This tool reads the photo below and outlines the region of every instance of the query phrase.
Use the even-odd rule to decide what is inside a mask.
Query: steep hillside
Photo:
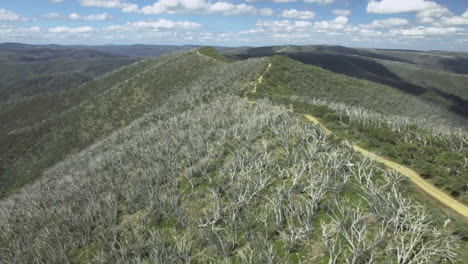
[[[413,65],[404,64],[385,61],[378,61],[381,63],[388,69],[400,78],[416,85],[432,89],[438,93],[443,93],[443,96],[455,98],[453,100],[464,100],[465,104],[464,107],[467,107],[466,102],[468,99],[468,89],[466,89],[468,81],[468,75],[464,74],[456,74],[447,72],[431,70]]]
[[[463,202],[468,203],[468,174],[466,170],[466,162],[468,142],[468,135],[463,131],[455,128],[458,126],[466,128],[466,121],[442,108],[429,104],[415,96],[411,96],[387,86],[335,74],[317,67],[303,64],[285,57],[277,56],[272,59],[271,67],[254,93],[247,94],[252,98],[267,98],[292,109],[299,113],[311,113],[323,119],[334,132],[367,148],[377,151],[398,162],[410,166],[432,182]]]
[[[392,88],[392,87],[333,73],[318,67],[307,65],[283,56],[276,56],[273,61],[273,65],[271,69],[265,76],[268,81],[264,83],[265,89],[259,91],[257,95],[261,96],[265,93],[269,93],[274,96],[283,95],[311,96],[322,99],[331,99],[336,102],[342,102],[351,105],[358,106],[362,106],[369,109],[386,114],[393,114],[417,118],[428,118],[440,124],[445,124],[454,126],[467,127],[468,121],[464,118],[436,105],[427,102],[419,98]]]
[[[99,51],[72,49],[73,48],[54,50],[56,49],[35,48],[23,50],[8,50],[2,49],[0,44],[0,70],[2,74],[0,77],[0,103],[16,100],[37,95],[42,95],[69,89],[74,89],[84,83],[92,80],[105,73],[110,72],[139,60],[139,59],[125,57]]]
[[[0,136],[0,157],[2,169],[0,177],[0,190],[4,192],[15,188],[38,177],[43,170],[61,160],[67,155],[75,153],[104,136],[128,124],[156,105],[165,103],[168,99],[186,91],[190,87],[197,85],[200,78],[216,81],[213,72],[223,63],[219,61],[202,57],[193,52],[165,56],[160,58],[146,60],[108,75],[85,86],[83,93],[90,93],[86,100],[64,111],[27,126],[22,125],[18,114],[27,114],[14,112],[6,107],[4,117],[10,125],[3,130]],[[240,82],[255,73],[255,69],[245,69],[242,79],[227,71],[220,73],[225,79],[235,83]]]
[[[275,263],[434,263],[463,261],[457,253],[460,242],[453,234],[454,222],[444,224],[447,218],[441,213],[432,214],[401,192],[408,183],[397,174],[385,170],[370,160],[362,157],[333,135],[327,135],[319,126],[304,122],[294,114],[281,107],[274,107],[267,101],[250,102],[241,96],[250,92],[257,84],[259,91],[277,62],[266,59],[257,59],[225,63],[193,51],[141,62],[141,72],[62,114],[84,125],[92,127],[92,132],[78,125],[71,131],[102,139],[51,164],[40,178],[0,201],[0,262],[39,263]],[[115,121],[128,120],[125,125],[112,126]],[[105,133],[97,128],[108,127],[116,128]]]
[[[282,54],[306,64],[318,66],[334,72],[387,85],[411,95],[417,96],[430,103],[444,108],[464,118],[468,118],[468,105],[466,100],[453,93],[446,91],[453,83],[450,77],[449,69],[442,67],[442,60],[453,60],[453,64],[462,64],[468,62],[468,55],[461,53],[422,52],[416,51],[388,50],[356,49],[337,46],[274,46],[268,47],[245,49],[230,49],[223,51],[228,57],[245,59],[251,57],[273,56],[278,54]],[[439,85],[433,86],[430,82],[416,81],[414,75],[407,73],[419,70],[425,69],[430,72],[437,73],[437,76],[445,76],[436,81]],[[407,74],[401,74],[401,70],[395,73],[395,67],[406,66]]]

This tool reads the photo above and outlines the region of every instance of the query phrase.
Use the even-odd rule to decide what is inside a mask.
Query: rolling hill
[[[468,147],[465,118],[445,107],[392,86],[343,75],[281,56],[232,60],[211,48],[203,48],[142,60],[102,76],[75,89],[52,93],[50,102],[69,97],[69,102],[53,110],[34,113],[27,109],[39,109],[40,101],[29,99],[0,106],[0,161],[0,188],[3,193],[0,203],[0,262],[11,263],[444,263],[466,263],[467,257],[468,225],[460,212],[448,209],[412,184],[408,178],[356,150],[350,141],[419,171],[420,166],[436,166],[444,175],[426,175],[427,179],[457,198],[459,203],[466,202],[466,191],[436,184],[437,177],[464,184],[468,182],[461,163]],[[326,125],[329,130],[305,119],[304,113]],[[456,93],[458,86],[443,91]],[[430,159],[421,159],[421,153],[429,154]],[[25,117],[31,113],[38,118]]]
[[[0,77],[0,103],[4,103],[8,101],[18,100],[36,95],[42,95],[69,89],[73,89],[100,76],[105,73],[110,72],[139,60],[139,59],[126,57],[93,50],[84,50],[68,48],[56,49],[41,48],[33,46],[28,49],[13,50],[13,47],[6,48],[0,43],[0,69],[2,73]]]
[[[356,49],[337,46],[271,46],[271,47],[232,49],[223,50],[223,54],[233,59],[279,55],[285,55],[293,59],[307,64],[321,67],[334,72],[387,85],[406,93],[417,96],[432,104],[443,107],[460,116],[468,118],[468,103],[465,98],[467,93],[462,83],[466,78],[463,74],[467,74],[468,57],[467,53],[441,52],[432,52],[397,50]],[[439,80],[432,82],[423,80],[427,75],[436,72]],[[455,78],[458,83],[454,85],[460,88],[444,88],[453,87]],[[457,93],[446,89],[457,89]]]

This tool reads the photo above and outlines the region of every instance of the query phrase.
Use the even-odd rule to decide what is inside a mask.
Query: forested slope
[[[266,75],[285,64],[275,58],[252,59],[227,63],[195,51],[191,51],[139,62],[90,84],[89,93],[94,96],[32,128],[11,131],[9,135],[27,142],[29,135],[43,140],[34,143],[43,148],[26,148],[22,151],[38,151],[28,157],[17,156],[10,171],[29,165],[35,180],[0,199],[0,262],[13,263],[343,263],[464,263],[463,244],[457,235],[458,222],[446,222],[447,216],[441,211],[435,218],[428,204],[420,205],[407,190],[409,181],[357,153],[339,138],[326,133],[319,126],[306,122],[288,109],[274,106],[283,97],[297,112],[299,98],[281,92],[265,101],[273,76]],[[246,101],[256,84],[256,104]],[[74,152],[62,146],[74,146]],[[321,71],[312,74],[320,79]]]

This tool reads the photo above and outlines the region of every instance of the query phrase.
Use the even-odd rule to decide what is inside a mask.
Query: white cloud
[[[332,13],[338,16],[349,16],[351,13],[351,11],[347,9],[335,9],[331,11],[333,12]]]
[[[335,0],[304,0],[304,2],[309,3],[313,3],[322,5],[326,5],[331,4],[335,2]]]
[[[20,16],[13,12],[5,9],[0,9],[0,21],[22,21],[26,20],[25,18]]]
[[[420,27],[415,27],[407,29],[395,29],[388,31],[393,35],[414,36],[434,36],[449,35],[453,35],[459,33],[463,31],[463,29],[454,27],[430,27],[418,26]]]
[[[419,0],[380,0],[382,1],[371,0],[367,6],[367,13],[387,14],[409,12],[418,12],[430,9],[440,8],[440,5],[433,1]]]
[[[285,3],[296,2],[296,0],[244,0],[247,2],[268,2],[281,3]]]
[[[399,18],[387,18],[389,19],[374,20],[369,24],[363,24],[359,25],[360,27],[365,28],[385,28],[390,27],[407,25],[408,24],[408,20]]]
[[[108,8],[119,8],[123,7],[124,3],[123,4],[121,0],[79,0],[80,4],[83,6],[95,7]]]
[[[447,8],[446,7],[438,6],[438,7],[426,9],[421,11],[417,13],[417,17],[420,23],[433,23],[444,17],[449,17],[453,16],[452,12]]]
[[[311,3],[323,5],[326,5],[334,3],[337,0],[302,0],[306,3]],[[298,0],[244,0],[247,2],[265,2],[282,3],[286,3],[295,2]]]
[[[431,23],[435,28],[447,26],[468,25],[468,11],[459,16],[454,15],[447,7],[440,5],[434,1],[418,0],[382,0],[380,1],[372,0],[368,3],[367,10],[368,13],[375,13],[384,14],[410,12],[417,12],[417,18],[420,23]]]
[[[49,0],[49,2],[54,3],[60,3],[64,1],[65,0]]]
[[[121,0],[79,0],[80,4],[83,6],[91,7],[112,8],[120,8],[125,12],[131,12],[139,8],[136,4],[132,4]]]
[[[55,13],[50,13],[43,15],[40,16],[40,18],[51,19],[64,19],[65,17],[58,13],[57,13],[53,12]]]
[[[27,39],[32,37],[38,39],[36,38],[41,37],[37,35],[41,32],[41,28],[36,26],[32,27],[20,27],[13,25],[0,25],[0,42],[16,42],[18,41]]]
[[[52,28],[49,29],[49,33],[90,33],[96,31],[98,31],[94,28],[89,26],[85,26],[81,27],[72,28],[61,26],[60,27],[56,27]]]
[[[287,9],[289,10],[284,10],[281,15],[282,17],[289,18],[310,19],[311,19],[315,17],[315,13],[310,11],[299,11],[295,9]]]
[[[347,17],[343,16],[339,16],[335,18],[332,22],[338,24],[347,24],[349,20]]]
[[[235,15],[240,15],[244,14],[253,15],[264,15],[268,16],[274,13],[272,9],[268,8],[258,9],[254,6],[243,4],[235,4],[228,2],[217,2],[213,3],[206,0],[160,0],[151,5],[145,6],[140,9],[124,10],[124,12],[133,12],[147,14],[197,14],[212,14]]]
[[[437,17],[439,20],[432,19],[432,21],[433,25],[438,26],[443,26],[468,25],[468,8],[464,13],[459,16],[457,16],[451,13],[447,14],[443,16]]]
[[[157,30],[180,29],[197,29],[201,27],[200,24],[188,21],[174,21],[163,19],[151,21],[141,21],[129,23],[129,22],[123,25],[114,25],[104,28],[105,31],[125,31],[146,30],[154,30],[159,31]]]
[[[273,9],[269,8],[263,8],[259,10],[258,14],[262,16],[272,16],[274,13]]]
[[[67,16],[67,17],[72,20],[76,20],[95,21],[101,21],[108,20],[112,18],[112,16],[107,13],[95,14],[88,15],[82,16],[75,13],[72,13]]]
[[[303,33],[324,32],[329,33],[339,31],[347,31],[349,32],[358,30],[356,27],[348,25],[348,17],[341,16],[329,21],[312,22],[308,21],[275,20],[260,20],[256,22],[256,28],[252,30],[242,31],[242,34],[255,34],[260,32],[265,33],[269,32],[272,33],[293,34]]]
[[[343,16],[338,16],[333,20],[329,21],[325,21],[315,22],[314,24],[314,28],[318,30],[320,31],[318,32],[325,32],[327,33],[338,30],[338,31],[343,30],[349,26],[345,25],[347,24],[349,20],[347,17]]]
[[[49,13],[44,15],[40,16],[40,18],[51,19],[73,20],[80,21],[100,21],[109,20],[113,17],[107,13],[96,14],[84,15],[80,15],[76,13],[71,13],[65,16],[58,13]]]

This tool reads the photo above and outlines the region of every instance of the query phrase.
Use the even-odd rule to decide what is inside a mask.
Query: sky
[[[98,45],[109,44],[206,45],[229,46],[307,45],[323,44],[355,47],[412,49],[429,50],[434,49],[468,51],[468,0],[268,0],[71,0],[0,0],[0,42],[16,42],[36,44],[77,44]]]

